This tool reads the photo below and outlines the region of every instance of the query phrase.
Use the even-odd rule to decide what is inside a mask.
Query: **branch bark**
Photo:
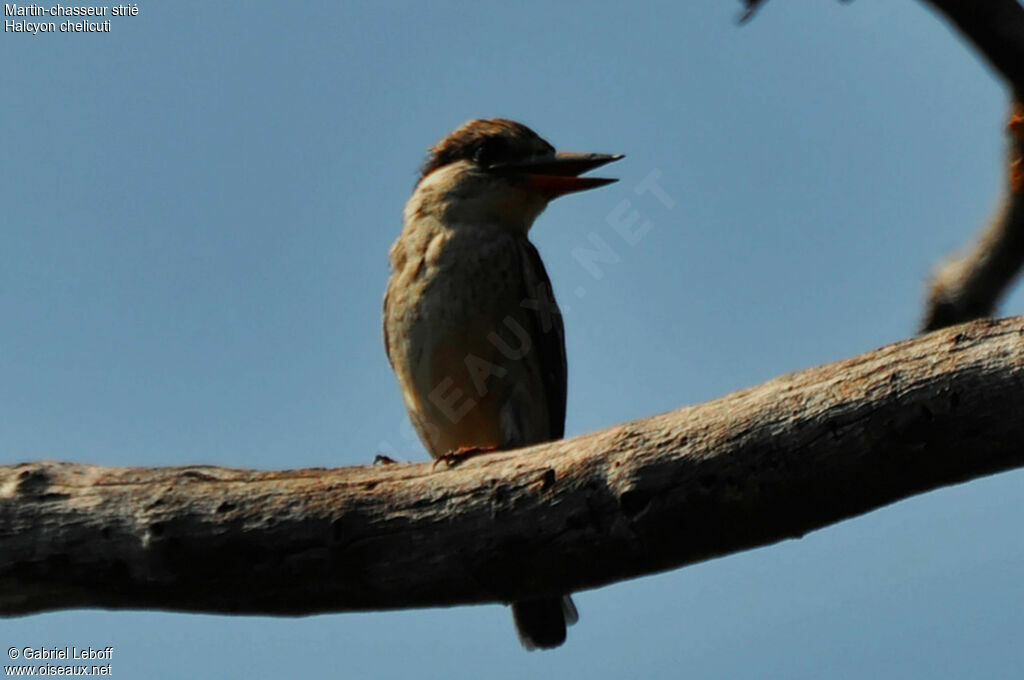
[[[795,373],[709,402],[570,439],[510,452],[481,455],[452,468],[429,463],[263,472],[203,466],[146,469],[38,462],[0,468],[0,615],[14,615],[76,607],[147,608],[218,613],[288,614],[502,602],[595,587],[790,538],[923,491],[1024,465],[1024,420],[1019,417],[1024,388],[1024,317],[976,322],[891,345],[851,359]]]

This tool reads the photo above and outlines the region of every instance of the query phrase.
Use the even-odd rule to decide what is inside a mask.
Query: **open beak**
[[[551,157],[490,165],[488,170],[495,173],[521,177],[528,186],[548,196],[549,200],[566,194],[599,187],[615,182],[617,179],[578,176],[583,173],[606,164],[623,158],[624,154],[612,154],[560,152]]]

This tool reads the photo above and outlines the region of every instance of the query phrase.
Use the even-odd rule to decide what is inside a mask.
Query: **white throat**
[[[482,173],[469,162],[462,161],[439,168],[421,180],[405,207],[405,222],[435,220],[448,229],[470,228],[490,225],[503,230],[526,235],[537,217],[548,204],[546,199],[522,186],[514,184],[504,178]]]

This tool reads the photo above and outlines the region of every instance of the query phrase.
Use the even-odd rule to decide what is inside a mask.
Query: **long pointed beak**
[[[566,194],[604,186],[619,180],[615,179],[592,177],[579,177],[582,173],[623,158],[624,154],[611,154],[560,152],[551,157],[491,165],[488,170],[496,173],[519,176],[525,180],[527,185],[552,199]]]

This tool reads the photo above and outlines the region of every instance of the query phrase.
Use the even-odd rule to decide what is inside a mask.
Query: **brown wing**
[[[383,337],[386,354],[392,369],[394,365],[391,355],[390,341],[388,331],[388,308],[390,284],[385,292],[385,294],[382,305],[382,315]]]
[[[554,298],[551,282],[536,248],[526,238],[518,239],[524,286],[522,307],[529,322],[533,327],[530,334],[534,340],[548,404],[551,440],[564,437],[567,393],[567,366],[563,320]]]

